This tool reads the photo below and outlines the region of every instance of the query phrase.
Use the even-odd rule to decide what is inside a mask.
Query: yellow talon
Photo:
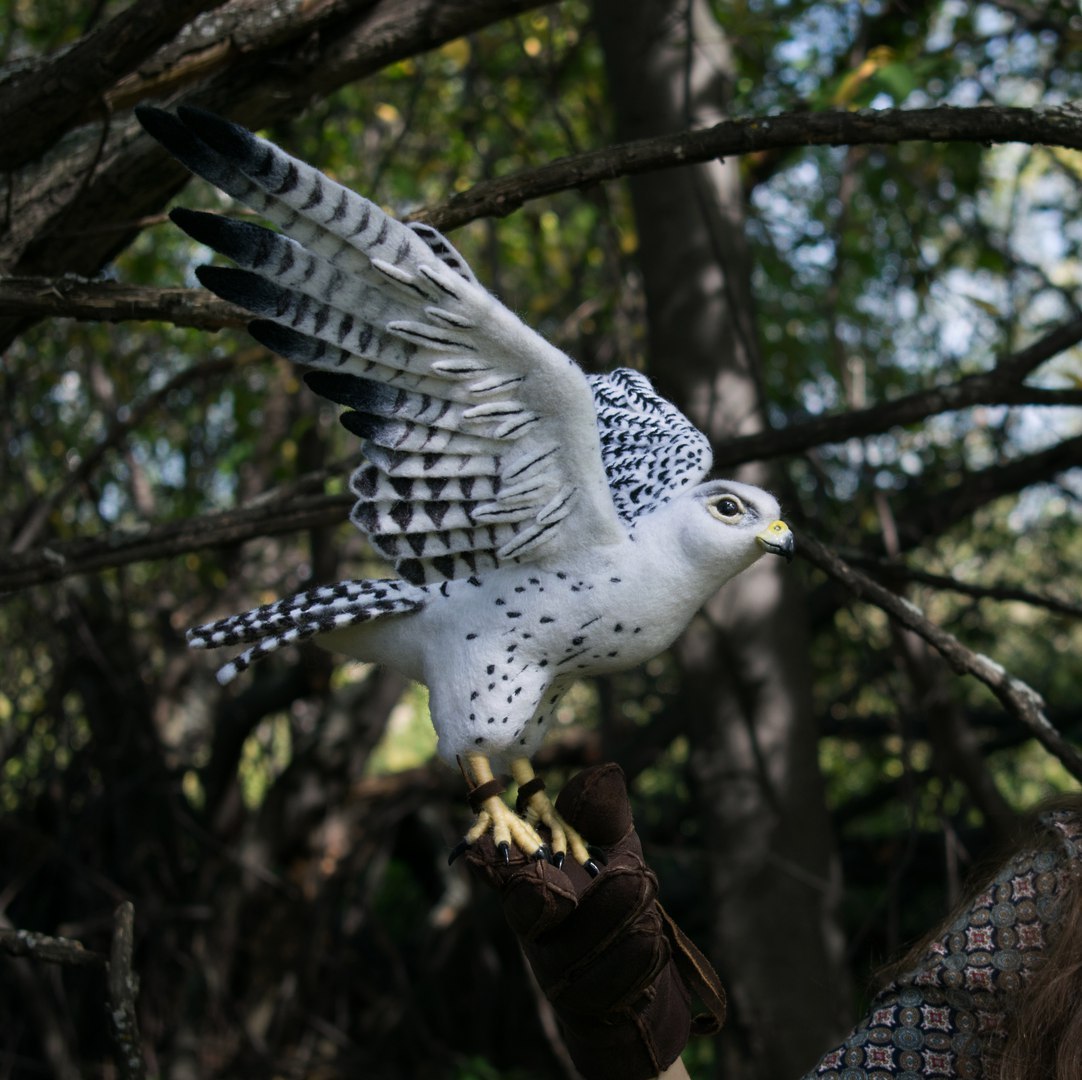
[[[504,853],[513,845],[529,857],[533,857],[545,848],[543,840],[532,825],[518,816],[513,810],[504,803],[497,793],[483,799],[476,821],[464,837],[467,845],[474,843],[490,829],[496,849]],[[475,788],[495,780],[488,759],[479,754],[468,754],[466,758],[466,769],[469,779]]]
[[[474,824],[466,834],[464,839],[468,845],[472,845],[493,826],[492,816],[486,810],[482,810],[478,815]]]
[[[554,856],[561,856],[569,851],[579,863],[585,865],[591,858],[584,840],[557,812],[552,802],[542,789],[535,792],[529,797],[527,805],[527,816],[533,822],[539,822],[549,829],[551,836],[551,848]],[[528,758],[518,758],[511,761],[511,770],[514,780],[520,787],[536,776]]]

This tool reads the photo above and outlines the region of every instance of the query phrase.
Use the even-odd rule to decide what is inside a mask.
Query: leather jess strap
[[[719,977],[710,962],[666,912],[660,902],[655,903],[662,917],[663,928],[672,948],[672,957],[690,990],[697,995],[708,1011],[692,1017],[691,1030],[694,1035],[714,1035],[723,1027],[727,1009],[726,994]]]
[[[492,797],[502,794],[505,789],[504,784],[498,779],[494,778],[479,785],[468,793],[468,801],[474,813],[480,813],[486,800]]]
[[[518,791],[516,801],[516,813],[523,815],[530,799],[535,794],[545,790],[545,784],[543,779],[536,775],[531,778],[520,785]]]

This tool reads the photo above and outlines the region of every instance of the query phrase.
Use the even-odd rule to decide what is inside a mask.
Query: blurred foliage
[[[0,883],[9,918],[22,926],[102,934],[98,914],[120,894],[158,895],[198,941],[198,949],[152,903],[146,917],[176,936],[156,946],[163,974],[145,988],[149,1010],[179,981],[194,1003],[219,996],[263,1019],[247,1050],[207,1039],[203,1075],[254,1075],[298,1036],[285,1020],[272,1032],[275,1004],[226,970],[220,986],[198,972],[217,947],[201,913],[220,880],[248,883],[236,910],[273,941],[281,918],[251,882],[289,900],[329,957],[297,977],[318,988],[360,964],[410,983],[396,952],[430,947],[440,963],[510,971],[517,955],[495,945],[463,960],[463,903],[434,868],[465,817],[460,807],[378,804],[386,841],[361,837],[375,798],[363,782],[426,766],[435,748],[422,689],[410,688],[377,731],[350,729],[357,757],[328,788],[358,813],[339,822],[325,805],[317,838],[276,849],[266,838],[290,808],[322,805],[302,781],[321,732],[358,711],[354,697],[377,679],[363,664],[338,668],[314,651],[272,658],[244,686],[218,690],[209,659],[187,655],[184,627],[335,577],[371,574],[373,555],[347,526],[126,567],[8,596],[0,610],[0,808],[10,824],[9,852],[29,851],[42,835],[64,859],[36,879],[46,855],[27,856],[18,883]],[[910,144],[890,148],[802,149],[743,161],[768,413],[774,425],[883,401],[987,368],[1077,312],[1082,274],[1082,155],[1040,147]],[[131,529],[245,503],[335,462],[335,491],[356,447],[289,369],[237,333],[59,321],[30,328],[9,351],[0,374],[0,506],[11,543],[43,500],[57,495],[34,545]],[[604,68],[585,2],[569,0],[404,61],[321,100],[270,137],[398,214],[435,204],[473,184],[612,141]],[[962,780],[944,772],[912,706],[914,698],[885,617],[808,575],[821,760],[850,884],[845,915],[859,977],[943,911],[948,879],[982,854],[984,817]],[[714,7],[738,58],[732,112],[991,104],[1037,107],[1082,98],[1082,19],[1066,0],[1025,4],[719,0]],[[635,227],[625,186],[609,184],[532,203],[506,219],[473,222],[452,237],[485,284],[588,369],[647,364]],[[931,495],[1082,432],[1078,409],[976,408],[786,459],[786,499],[795,520],[843,549],[880,556]],[[566,706],[606,748],[626,748],[640,825],[678,920],[701,927],[701,853],[710,840],[688,812],[687,739],[665,722],[674,669],[664,657],[640,671],[573,691]],[[945,531],[928,525],[903,553],[913,567],[979,585],[1013,586],[1078,604],[1082,541],[1082,470],[1075,468],[1005,493]],[[1032,606],[913,586],[906,595],[938,623],[1040,691],[1054,716],[1079,735],[1081,622]],[[986,763],[1004,800],[1019,812],[1075,781],[1011,725],[976,682],[950,678],[949,698],[980,734]],[[403,1076],[419,1061],[443,1061],[459,1080],[536,1075],[500,1070],[472,1051],[493,1038],[463,1001],[436,1005],[427,984],[404,996],[407,1018],[429,1008],[433,1029],[387,1059]],[[118,881],[114,855],[141,822],[121,820],[122,792],[143,781],[168,788],[178,849]],[[149,226],[106,273],[142,285],[194,284],[193,268],[210,256],[167,222]],[[0,3],[4,59],[45,54],[83,31],[83,4]],[[365,1057],[363,1030],[329,1028],[307,1059],[336,1076]],[[235,361],[186,382],[114,443],[108,433],[174,377],[224,357]],[[1050,388],[1082,385],[1082,349],[1048,362],[1030,381]],[[305,682],[244,728],[251,698],[300,670]],[[203,182],[190,183],[179,202],[219,210],[227,204]],[[110,446],[91,474],[71,484],[74,469],[105,440]],[[693,1075],[710,1075],[712,1050],[703,1043],[690,1053]],[[156,746],[139,743],[137,716],[149,716]],[[351,1001],[358,1017],[379,1011],[368,999]],[[433,859],[406,856],[401,835]],[[46,888],[62,872],[79,887]]]

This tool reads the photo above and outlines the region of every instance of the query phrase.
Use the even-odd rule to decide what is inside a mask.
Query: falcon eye
[[[741,500],[733,495],[724,495],[707,504],[709,512],[719,520],[727,524],[735,524],[745,515],[745,507]]]

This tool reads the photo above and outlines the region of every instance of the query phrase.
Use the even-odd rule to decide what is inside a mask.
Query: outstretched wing
[[[607,374],[587,376],[594,398],[603,462],[615,506],[621,519],[629,523],[637,517],[651,512],[685,487],[700,482],[712,467],[712,453],[708,440],[676,407],[656,393],[647,377],[630,369],[622,368]]]
[[[179,209],[171,216],[190,235],[233,260],[240,268],[200,267],[199,278],[212,291],[260,316],[249,328],[258,340],[283,356],[318,369],[305,377],[315,391],[352,409],[341,417],[345,426],[361,437],[367,462],[350,479],[357,501],[351,518],[411,583],[459,577],[509,561],[532,561],[622,539],[625,534],[607,484],[590,386],[579,366],[527,327],[480,285],[451,244],[430,226],[401,224],[365,199],[237,125],[204,111],[182,107],[177,116],[150,107],[136,110],[145,128],[187,167],[246,204],[280,229]]]

